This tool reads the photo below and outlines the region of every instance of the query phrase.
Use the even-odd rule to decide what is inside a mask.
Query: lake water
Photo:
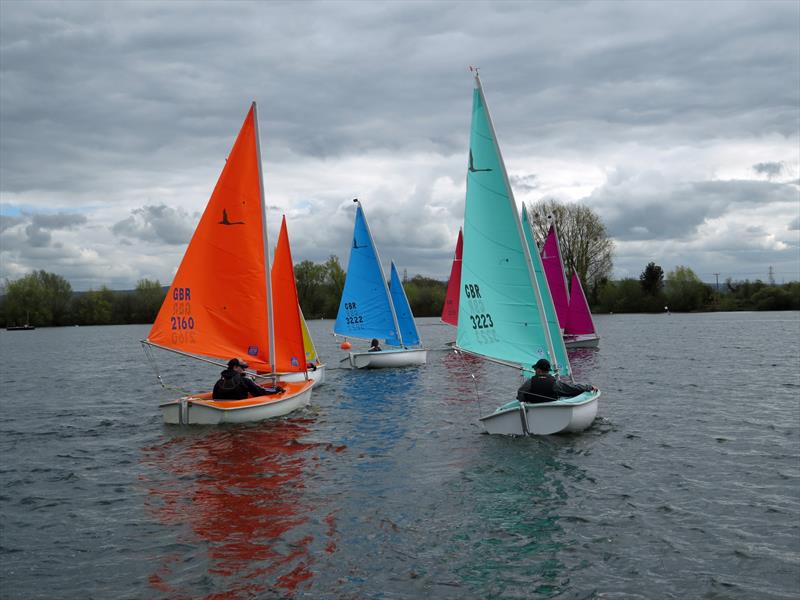
[[[476,417],[510,398],[521,381],[514,372],[443,350],[455,331],[433,319],[421,319],[421,333],[430,351],[425,367],[382,371],[330,370],[326,384],[313,392],[312,407],[281,420],[246,426],[190,428],[163,425],[157,404],[179,393],[160,389],[138,343],[149,327],[128,326],[40,329],[30,332],[0,332],[1,393],[0,434],[0,598],[632,598],[799,598],[800,592],[800,312],[598,316],[601,348],[572,353],[577,378],[602,388],[598,421],[579,435],[511,439],[482,434]],[[208,389],[220,369],[161,352],[164,381],[185,390]],[[331,320],[308,324],[325,359],[334,367],[343,354],[330,334]]]

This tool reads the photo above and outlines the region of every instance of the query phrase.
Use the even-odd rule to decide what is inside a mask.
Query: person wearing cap
[[[233,400],[246,399],[250,395],[255,397],[265,395],[271,392],[257,384],[251,379],[245,375],[245,369],[249,366],[246,362],[238,358],[234,358],[228,361],[228,368],[221,372],[221,376],[215,385],[212,394],[212,398],[216,400]]]
[[[550,374],[551,366],[548,360],[542,358],[533,365],[535,374],[518,389],[517,398],[520,402],[531,403],[552,402],[561,397],[573,397],[588,391],[594,391],[598,389],[592,385],[572,384],[557,379]]]

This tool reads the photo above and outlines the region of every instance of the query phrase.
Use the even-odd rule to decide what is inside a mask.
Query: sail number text
[[[470,315],[471,320],[473,329],[481,329],[492,328],[494,325],[490,313],[486,313],[484,314]]]
[[[177,287],[172,289],[173,308],[169,327],[172,332],[172,343],[176,345],[195,342],[196,321],[192,315],[191,306],[191,289],[187,287]]]
[[[345,319],[345,323],[351,326],[355,329],[359,329],[363,328],[364,319],[362,315],[359,314],[356,302],[345,302],[344,307],[346,312]]]

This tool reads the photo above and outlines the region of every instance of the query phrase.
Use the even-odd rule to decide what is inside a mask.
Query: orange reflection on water
[[[145,464],[162,472],[164,476],[144,482],[148,489],[147,510],[163,525],[188,525],[193,535],[179,534],[176,543],[189,545],[189,551],[161,557],[157,571],[150,576],[151,586],[159,592],[181,596],[185,586],[169,582],[187,575],[182,571],[191,571],[192,580],[198,580],[194,559],[206,558],[209,563],[206,572],[215,589],[222,583],[226,591],[206,598],[248,596],[278,589],[288,596],[312,577],[314,535],[310,533],[309,514],[319,508],[307,497],[305,477],[317,464],[312,458],[319,445],[303,443],[299,438],[310,432],[300,420],[281,420],[250,427],[236,427],[196,431],[186,430],[163,444],[143,449]],[[335,551],[335,511],[323,518],[327,525],[325,550]],[[189,553],[194,564],[187,567]]]

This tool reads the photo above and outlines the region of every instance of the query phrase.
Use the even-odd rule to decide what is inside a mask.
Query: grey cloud
[[[0,215],[0,233],[1,233],[8,229],[17,225],[22,222],[22,219],[19,217],[4,215]]]
[[[698,11],[690,21],[668,4],[629,4],[617,11],[604,4],[518,3],[505,4],[413,3],[315,3],[300,4],[261,3],[236,5],[206,3],[199,7],[180,3],[118,4],[110,11],[97,11],[95,3],[8,4],[0,25],[4,46],[0,157],[3,185],[7,190],[101,188],[137,181],[136,174],[170,171],[171,165],[214,162],[229,146],[230,124],[239,121],[251,97],[260,99],[265,158],[277,162],[299,156],[337,157],[381,149],[463,153],[466,141],[471,86],[466,63],[478,59],[497,112],[498,132],[512,142],[524,140],[539,146],[596,145],[646,137],[654,144],[671,145],[677,137],[705,140],[710,136],[795,132],[797,94],[781,74],[798,72],[797,10],[790,4],[770,4],[771,10],[729,3]],[[36,153],[50,167],[44,172],[27,159]],[[631,34],[620,34],[620,18]]]
[[[84,214],[64,213],[49,214],[45,213],[36,213],[31,215],[32,225],[40,229],[49,230],[72,229],[87,222],[87,218]]]
[[[791,231],[795,231],[800,230],[800,216],[799,216],[794,219],[788,224],[787,229]]]
[[[663,180],[657,175],[652,175],[652,182],[642,175],[632,179],[614,180],[596,190],[583,201],[600,212],[611,236],[621,240],[651,240],[684,239],[696,234],[698,227],[708,219],[716,218],[743,207],[756,211],[773,203],[790,203],[796,201],[796,191],[790,185],[761,181],[748,181],[744,180],[677,183]]]
[[[33,224],[26,226],[25,230],[29,244],[33,247],[45,247],[49,245],[52,236],[48,230],[37,226]]]
[[[116,235],[148,241],[155,241],[170,244],[184,244],[188,242],[197,223],[198,217],[193,217],[181,208],[176,209],[163,205],[147,205],[131,211],[131,216],[114,224],[112,230]]]
[[[509,178],[511,186],[515,191],[528,192],[534,191],[539,187],[534,174],[529,174],[527,175],[510,175]]]
[[[753,170],[757,173],[766,175],[771,178],[777,176],[781,174],[785,166],[783,162],[764,162],[753,165]]]

